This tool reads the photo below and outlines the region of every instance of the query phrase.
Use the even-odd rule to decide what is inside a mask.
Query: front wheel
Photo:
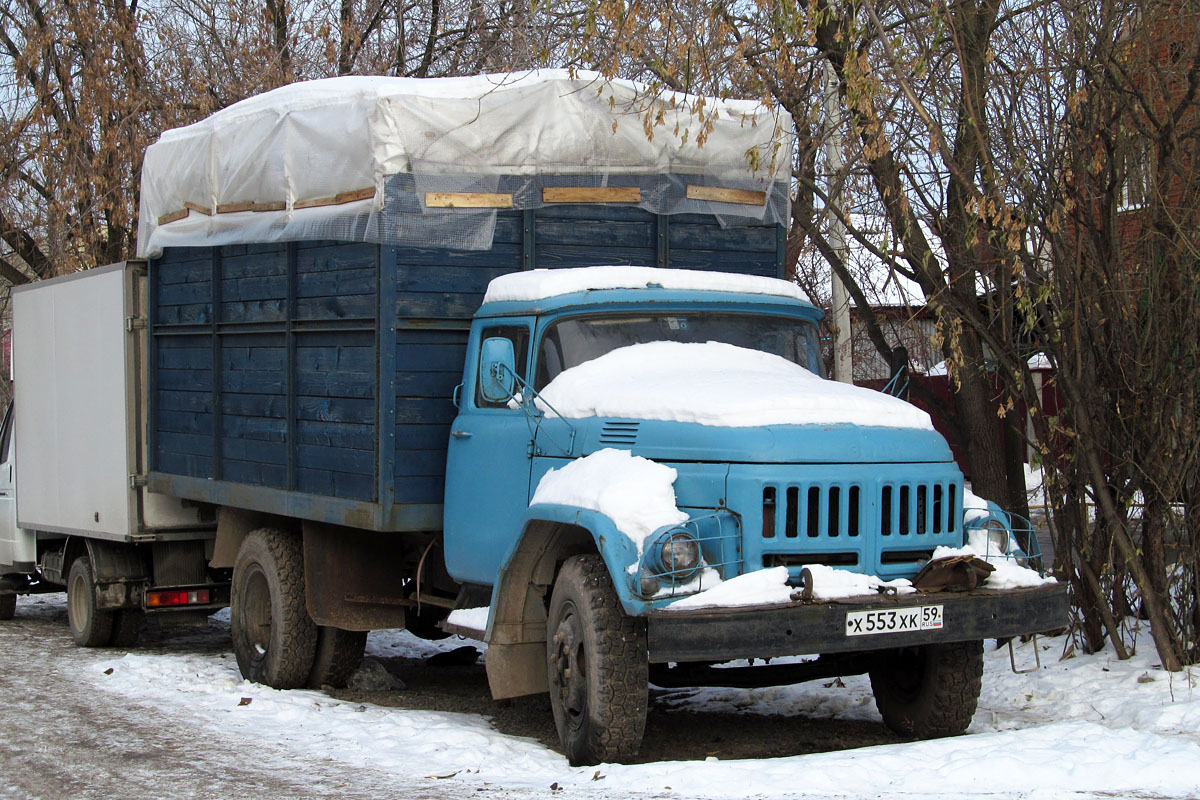
[[[263,528],[249,533],[239,549],[234,568],[231,592],[231,628],[233,648],[243,678],[279,689],[302,688],[307,684],[314,662],[318,636],[317,627],[306,610],[302,547],[300,538],[280,530]]]
[[[870,678],[878,710],[889,728],[900,734],[917,738],[931,738],[961,734],[968,727],[976,709],[981,689],[983,664],[982,641],[969,641],[906,648],[881,654],[876,664],[870,671]]]
[[[552,709],[560,740],[570,763],[575,766],[626,760],[636,755],[644,732],[648,702],[648,669],[645,621],[625,615],[620,606],[603,560],[596,555],[570,557],[564,564],[554,584],[547,627],[547,664]]]

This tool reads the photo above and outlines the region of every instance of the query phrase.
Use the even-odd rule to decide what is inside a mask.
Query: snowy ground
[[[310,763],[322,773],[321,796],[359,796],[363,787],[341,795],[330,775],[370,775],[372,781],[427,788],[405,792],[407,797],[464,796],[479,790],[494,796],[542,796],[556,788],[565,796],[868,798],[897,795],[930,798],[1200,797],[1200,668],[1173,675],[1160,670],[1147,638],[1137,657],[1122,663],[1104,654],[1059,658],[1070,644],[1061,639],[1039,639],[1043,669],[1029,675],[1011,674],[1007,650],[988,650],[981,704],[967,735],[945,740],[887,745],[774,759],[716,760],[571,768],[562,756],[533,740],[503,735],[490,724],[486,708],[479,714],[443,713],[339,701],[317,691],[276,691],[242,681],[232,657],[219,646],[226,621],[211,620],[208,647],[171,647],[170,639],[152,652],[62,651],[98,709],[152,709],[198,741],[221,741],[229,750],[255,754],[249,761],[268,769],[272,762]],[[659,696],[658,702],[677,710],[744,714],[746,735],[753,736],[755,718],[794,713],[820,719],[879,721],[865,677],[779,688],[752,690],[711,689],[678,691]],[[403,653],[415,658],[463,645],[458,639],[431,646],[402,632],[372,633],[366,660]],[[17,616],[62,617],[62,595],[21,599]],[[1018,667],[1034,665],[1033,644],[1017,647]],[[266,789],[258,797],[290,796],[294,788]],[[21,765],[4,761],[9,776]]]

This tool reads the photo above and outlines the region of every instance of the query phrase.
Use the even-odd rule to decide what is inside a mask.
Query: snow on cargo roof
[[[607,417],[665,420],[728,427],[799,424],[853,424],[858,426],[933,430],[929,415],[911,404],[873,390],[826,380],[783,357],[719,342],[691,343],[656,341],[619,348],[559,373],[542,391],[536,401],[542,409],[568,418]]]
[[[793,283],[775,278],[718,272],[634,266],[599,266],[586,268],[542,269],[512,273],[497,277],[490,282],[483,302],[531,302],[575,292],[611,289],[633,289],[656,288],[691,291],[717,291],[764,295],[807,301],[801,289]]]
[[[351,76],[296,83],[241,101],[191,125],[165,132],[147,150],[143,166],[138,253],[154,256],[165,246],[226,244],[320,238],[487,249],[498,208],[536,208],[546,203],[543,188],[623,189],[628,202],[657,214],[709,213],[782,225],[786,221],[793,129],[790,115],[754,101],[728,100],[649,90],[643,85],[580,71],[547,70],[438,79]],[[446,195],[471,195],[473,207],[454,207]],[[646,120],[653,122],[653,136],[647,136]]]

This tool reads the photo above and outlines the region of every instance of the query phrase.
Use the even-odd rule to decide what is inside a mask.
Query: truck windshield
[[[819,352],[815,324],[792,317],[774,317],[756,314],[664,312],[660,314],[615,315],[569,318],[554,323],[543,336],[538,355],[535,388],[541,390],[562,371],[596,358],[620,347],[656,341],[699,343],[715,341],[777,355],[820,374],[820,367],[815,361]]]

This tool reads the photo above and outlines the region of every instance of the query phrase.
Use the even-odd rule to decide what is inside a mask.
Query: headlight
[[[672,529],[655,539],[647,553],[646,564],[650,572],[668,577],[677,582],[685,581],[694,575],[701,563],[701,552],[699,543],[691,533],[682,529]]]
[[[1010,534],[1006,526],[1001,521],[994,519],[990,519],[986,524],[984,529],[987,536],[987,541],[988,553],[999,553],[1006,556],[1009,552]]]

